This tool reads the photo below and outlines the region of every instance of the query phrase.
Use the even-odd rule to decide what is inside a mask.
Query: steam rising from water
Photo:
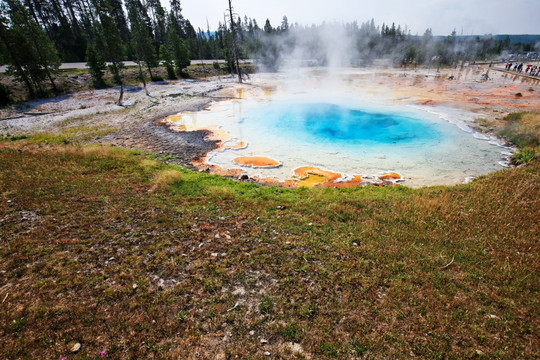
[[[263,31],[251,28],[243,31],[242,36],[245,45],[243,51],[248,57],[255,59],[259,70],[275,72],[301,68],[307,66],[324,66],[331,70],[342,67],[370,65],[383,59],[389,64],[410,65],[417,64],[437,67],[441,65],[453,66],[485,57],[500,50],[502,44],[491,35],[480,37],[468,37],[458,36],[455,32],[444,38],[432,36],[431,29],[426,29],[423,35],[412,35],[407,28],[395,24],[379,26],[372,20],[361,24],[355,23],[325,23],[321,25],[284,27]]]
[[[358,64],[371,63],[382,47],[390,46],[384,41],[371,43],[370,39],[377,39],[375,26],[364,29],[367,37],[358,37],[358,28],[339,24],[326,24],[320,27],[306,28],[295,28],[283,33],[266,36],[261,50],[256,55],[261,70],[280,71],[272,76],[257,74],[257,78],[278,88],[273,95],[264,97],[263,101],[255,100],[228,101],[215,104],[209,111],[192,114],[183,114],[178,126],[188,130],[206,128],[218,125],[234,138],[222,150],[210,154],[208,163],[227,169],[238,168],[249,159],[272,160],[279,166],[266,168],[240,167],[248,176],[273,177],[283,181],[292,177],[295,169],[302,167],[314,167],[338,173],[345,179],[358,175],[368,176],[387,171],[396,171],[404,174],[408,186],[460,183],[468,177],[487,173],[500,169],[501,151],[486,141],[480,141],[461,129],[471,131],[461,119],[473,119],[472,113],[436,108],[414,108],[384,103],[393,97],[381,91],[380,83],[377,92],[366,84],[365,77],[373,76],[372,72],[350,67]],[[403,54],[402,43],[390,52],[397,56]],[[431,42],[426,41],[422,46],[429,56]],[[248,145],[240,147],[234,145],[241,142]]]
[[[277,68],[283,71],[289,72],[294,71],[307,66],[324,66],[328,69],[335,69],[345,67],[350,67],[359,57],[356,45],[352,34],[346,32],[345,28],[342,24],[332,23],[319,27],[304,29],[297,28],[280,37],[273,38],[274,45],[280,50],[278,58]]]

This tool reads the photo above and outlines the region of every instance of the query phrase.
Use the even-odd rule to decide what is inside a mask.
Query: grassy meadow
[[[111,147],[85,146],[7,138],[0,142],[0,359],[292,359],[464,359],[468,358],[539,359],[539,315],[540,161],[536,156],[525,166],[493,173],[466,185],[412,189],[406,187],[335,189],[265,187],[189,171],[156,161],[151,154]],[[77,352],[69,351],[77,342],[82,346]]]

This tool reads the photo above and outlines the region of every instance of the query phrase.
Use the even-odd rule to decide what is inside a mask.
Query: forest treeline
[[[190,63],[190,59],[226,59],[228,70],[234,73],[231,24],[236,30],[239,57],[255,59],[258,66],[265,71],[276,71],[282,66],[292,62],[325,66],[332,65],[368,65],[378,58],[389,58],[396,64],[406,65],[415,64],[455,65],[463,62],[491,58],[505,51],[518,52],[533,50],[535,44],[512,44],[509,38],[498,40],[491,35],[463,38],[455,33],[441,39],[433,36],[431,29],[427,29],[423,35],[411,35],[407,28],[390,24],[376,25],[374,19],[363,23],[327,23],[309,26],[290,24],[286,16],[278,26],[273,27],[268,19],[261,28],[255,19],[234,15],[233,22],[224,12],[224,20],[216,30],[196,28],[183,16],[180,0],[169,0],[168,12],[159,0],[0,0],[0,64],[9,64],[7,72],[25,85],[31,98],[44,93],[43,82],[49,82],[53,91],[58,92],[53,78],[62,62],[87,62],[95,87],[104,87],[104,74],[108,70],[116,84],[123,85],[122,76],[123,61],[131,60],[139,64],[140,77],[144,81],[143,71],[152,79],[156,78],[152,72],[161,62],[166,68],[169,79],[185,75],[184,70]]]
[[[143,69],[148,72],[153,80],[152,69],[156,68],[162,59],[170,79],[182,75],[184,70],[190,63],[190,53],[201,46],[197,43],[199,38],[189,21],[183,17],[179,0],[171,0],[168,14],[158,0],[8,0],[0,0],[0,63],[8,65],[7,72],[25,85],[31,98],[45,93],[43,82],[49,81],[53,92],[58,93],[54,75],[62,62],[86,61],[95,87],[103,87],[105,71],[110,71],[114,82],[122,87],[121,94],[118,103],[122,104],[123,86],[123,60],[133,60],[139,65],[140,77],[144,82]]]

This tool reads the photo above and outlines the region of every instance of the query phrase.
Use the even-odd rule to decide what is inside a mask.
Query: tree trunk
[[[124,89],[124,85],[122,80],[121,82],[120,93],[119,98],[117,104],[119,106],[123,106],[122,100],[123,102]]]
[[[146,66],[148,67],[149,74],[151,79],[152,82],[154,78],[153,75],[151,71],[151,67],[150,66]],[[144,81],[144,75],[143,77],[143,83]],[[142,77],[142,74],[141,75]]]
[[[73,3],[69,0],[63,0],[64,5],[67,10],[69,17],[71,21],[72,27],[76,34],[76,36],[80,36],[81,34],[81,29],[78,22],[74,9]]]
[[[39,24],[40,22],[38,18],[34,9],[34,7],[31,1],[26,0],[25,3],[25,4],[30,11],[31,14],[35,21]]]
[[[59,20],[62,26],[66,27],[69,26],[69,22],[58,0],[52,0],[51,2],[53,6],[53,11],[57,14],[55,14]],[[50,16],[48,13],[48,17]]]
[[[50,81],[54,92],[57,97],[59,93],[51,74],[46,65],[45,68],[48,77]]]
[[[238,82],[242,84],[242,80],[240,70],[238,55],[236,38],[236,34],[234,24],[234,23],[231,0],[229,0],[229,8],[231,27],[232,36],[233,48],[233,53],[234,53],[236,69],[238,77]]]
[[[96,22],[91,5],[87,0],[83,0],[83,3],[88,10],[88,15],[89,13],[92,24],[94,24]]]
[[[38,16],[41,21],[41,23],[45,29],[46,32],[48,36],[52,39],[53,37],[53,33],[51,29],[52,27],[51,21],[49,20],[50,16],[43,11],[43,10],[40,6],[39,9],[36,5],[36,9],[38,13]],[[38,24],[40,23],[38,20]]]
[[[143,75],[142,67],[140,61],[137,62],[139,67],[139,72],[141,79],[142,80],[146,95],[149,96],[151,96],[150,95],[147,89],[146,82],[144,78],[144,73]],[[151,78],[152,76],[151,71],[150,73]],[[150,67],[149,70],[150,71]]]
[[[28,91],[31,98],[35,98],[36,97],[36,93],[31,81],[20,64],[16,62],[15,66],[18,70],[21,75],[26,86]]]
[[[34,86],[36,87],[39,92],[38,96],[43,96],[44,94],[43,87],[42,89],[41,83],[35,81],[35,80],[31,80],[34,82]]]

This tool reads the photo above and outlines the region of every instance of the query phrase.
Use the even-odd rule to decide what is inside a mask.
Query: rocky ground
[[[84,132],[91,130],[96,133],[88,141],[131,148],[136,148],[160,154],[166,154],[180,164],[190,167],[192,160],[201,156],[215,147],[214,142],[204,140],[207,134],[203,131],[195,132],[175,133],[162,126],[156,124],[157,120],[182,111],[200,110],[217,96],[217,92],[234,81],[230,78],[222,78],[207,80],[183,80],[153,83],[147,85],[150,96],[146,95],[144,88],[137,86],[129,86],[124,96],[123,106],[118,106],[116,102],[119,94],[119,88],[85,91],[50,99],[31,101],[18,106],[0,111],[0,134],[15,136],[27,135],[39,133],[56,134],[67,131],[71,133]]]

